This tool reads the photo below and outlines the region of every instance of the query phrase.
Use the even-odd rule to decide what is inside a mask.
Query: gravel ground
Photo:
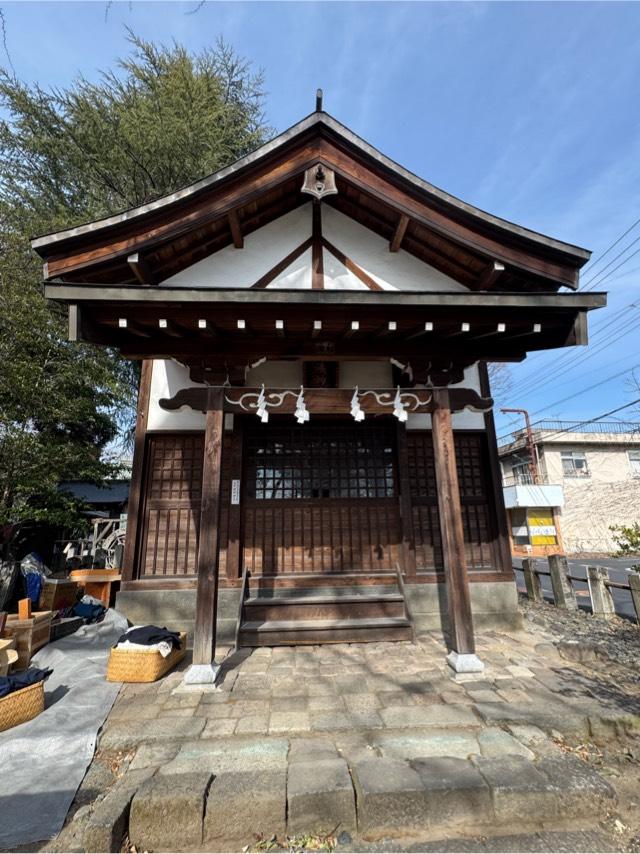
[[[580,610],[573,612],[562,610],[548,603],[534,603],[521,596],[520,603],[525,618],[525,622],[550,634],[555,641],[577,641],[583,649],[591,649],[596,657],[610,660],[630,670],[629,679],[640,683],[640,627],[626,619],[617,617],[607,621]]]

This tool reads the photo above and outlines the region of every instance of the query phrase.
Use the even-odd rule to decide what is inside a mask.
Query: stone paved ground
[[[544,832],[563,829],[566,850],[637,850],[639,777],[640,685],[637,673],[622,664],[589,655],[584,663],[574,647],[539,621],[528,620],[524,631],[516,634],[485,633],[478,640],[478,653],[487,665],[482,676],[454,676],[445,664],[442,643],[435,633],[423,636],[417,642],[226,651],[221,687],[203,691],[181,686],[183,667],[154,685],[124,686],[101,734],[97,755],[78,794],[71,819],[52,850],[119,850],[124,835],[140,850],[237,850],[260,843],[256,838],[334,834],[343,850],[441,850],[479,850],[501,850],[490,843],[514,833],[528,833],[528,847],[517,849],[502,841],[503,850],[553,850]],[[587,823],[596,836],[570,836]]]

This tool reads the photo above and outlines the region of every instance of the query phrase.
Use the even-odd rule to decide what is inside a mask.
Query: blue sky
[[[616,271],[626,254],[606,269],[605,265],[640,234],[640,223],[600,264],[597,257],[640,216],[640,3],[476,3],[208,2],[194,15],[195,3],[113,2],[105,19],[106,3],[3,3],[10,57],[19,76],[46,86],[65,86],[80,72],[91,79],[127,52],[125,25],[147,39],[167,42],[176,39],[195,51],[222,36],[266,73],[267,120],[279,132],[313,110],[316,87],[324,88],[326,109],[382,151],[427,180],[477,206],[518,223],[594,250],[593,275],[587,266],[582,281],[602,272],[602,289],[609,290],[609,307],[591,315],[592,349],[538,356],[512,368],[513,390],[500,404],[530,408],[534,418],[588,419],[640,396],[633,384],[631,368],[639,378],[640,252]],[[618,416],[638,420],[640,410],[628,409]],[[499,435],[513,417],[498,416]],[[636,300],[639,307],[621,311]],[[591,392],[576,394],[600,382]]]

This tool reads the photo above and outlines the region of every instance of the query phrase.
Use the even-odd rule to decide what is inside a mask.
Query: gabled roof
[[[51,281],[123,284],[163,280],[231,243],[240,245],[245,235],[309,200],[300,191],[305,170],[319,163],[335,172],[338,193],[323,200],[392,242],[402,228],[402,248],[473,290],[515,291],[553,291],[562,286],[577,287],[579,271],[591,254],[586,250],[530,230],[487,213],[431,185],[389,159],[328,114],[317,111],[261,147],[227,167],[180,190],[142,206],[96,221],[34,239],[31,245],[45,261],[45,278]],[[500,265],[505,268],[498,277],[493,273]]]

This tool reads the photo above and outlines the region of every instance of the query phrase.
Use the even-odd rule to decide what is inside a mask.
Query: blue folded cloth
[[[51,674],[53,670],[49,668],[46,669],[32,668],[6,676],[0,677],[0,699],[12,693],[27,687],[38,682],[46,680]]]

